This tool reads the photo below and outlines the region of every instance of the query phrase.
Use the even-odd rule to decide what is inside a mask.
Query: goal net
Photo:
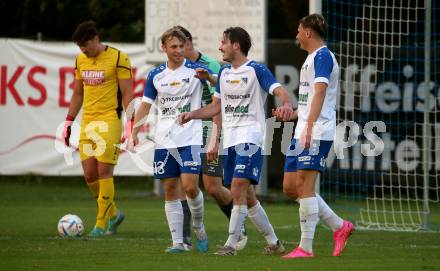
[[[363,228],[385,230],[414,231],[429,227],[430,206],[438,206],[439,199],[440,165],[440,35],[440,3],[432,0],[431,45],[429,49],[429,68],[425,63],[426,50],[425,0],[322,0],[322,12],[328,23],[327,44],[335,54],[340,66],[340,97],[338,101],[338,123],[347,122],[351,123],[348,128],[340,130],[339,140],[347,141],[350,147],[342,149],[338,155],[331,155],[327,161],[328,171],[321,176],[321,194],[330,199],[345,200],[351,204],[350,208],[357,208],[361,211],[356,226]],[[429,73],[430,84],[425,84],[425,70]]]

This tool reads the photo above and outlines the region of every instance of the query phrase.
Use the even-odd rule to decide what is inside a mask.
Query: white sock
[[[249,209],[248,213],[249,217],[259,232],[263,235],[269,245],[277,244],[278,239],[271,224],[265,211],[262,206],[261,206],[259,201],[258,200],[256,205]]]
[[[192,222],[194,229],[199,229],[203,226],[204,212],[204,199],[203,194],[200,190],[198,194],[194,199],[192,199],[187,196],[187,202],[190,209],[192,218]]]
[[[174,201],[165,201],[165,211],[169,227],[174,245],[183,243],[183,211],[182,206],[180,200],[176,200]]]
[[[318,200],[319,212],[319,218],[325,222],[332,230],[334,232],[340,229],[343,225],[343,219],[340,218],[326,203],[322,198],[320,195],[316,194],[317,202]]]
[[[230,247],[235,248],[241,232],[241,228],[248,214],[248,210],[247,205],[234,205],[232,211],[231,210],[231,215],[229,223],[229,235],[228,239],[225,244],[225,246],[229,246]]]
[[[303,249],[308,252],[312,252],[313,240],[316,226],[319,220],[319,215],[318,217],[319,210],[318,205],[318,201],[316,197],[310,197],[308,198],[303,198],[299,200],[300,204],[299,213],[300,218],[301,236],[301,241],[299,246]]]

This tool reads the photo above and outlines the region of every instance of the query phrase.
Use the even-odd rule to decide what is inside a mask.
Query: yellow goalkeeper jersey
[[[119,88],[118,79],[127,79],[132,78],[132,73],[130,60],[126,54],[112,47],[106,46],[105,50],[95,57],[88,57],[82,53],[77,56],[75,66],[75,78],[83,81],[83,120],[89,121],[96,120],[104,120],[120,118],[122,110],[122,96]]]

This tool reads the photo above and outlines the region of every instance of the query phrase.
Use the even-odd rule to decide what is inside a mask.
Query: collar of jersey
[[[317,52],[323,48],[327,47],[328,46],[324,45],[320,47],[315,50],[315,51],[310,54],[311,55]]]
[[[175,72],[179,70],[183,67],[184,67],[187,62],[187,58],[186,60],[185,58],[181,66],[180,65],[177,69],[173,70],[169,68],[168,67],[168,61],[165,63],[166,67],[166,69],[170,72]]]
[[[249,64],[252,60],[248,59],[250,60],[247,61],[237,68],[234,68],[232,65],[231,63],[231,70],[239,70],[243,67]]]

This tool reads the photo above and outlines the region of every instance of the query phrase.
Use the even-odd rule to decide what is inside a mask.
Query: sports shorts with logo
[[[191,146],[185,146],[176,148],[164,149],[155,149],[154,158],[154,176],[156,179],[175,178],[179,177],[183,173],[200,174],[201,168],[201,158],[202,146],[193,145]]]
[[[115,119],[109,120],[82,121],[81,126],[79,144],[79,152],[81,161],[85,160],[92,157],[96,158],[99,162],[113,164],[117,164],[120,150],[119,147],[122,131],[122,121],[119,119]]]
[[[285,172],[295,172],[298,170],[306,169],[309,170],[315,170],[321,172],[324,170],[325,165],[325,161],[332,145],[334,141],[316,140],[312,140],[311,146],[308,150],[301,147],[297,139],[293,138],[289,147],[287,151],[284,169]]]
[[[224,185],[231,185],[233,178],[245,178],[251,180],[251,184],[258,185],[262,166],[262,159],[261,148],[254,144],[250,143],[243,143],[227,148],[225,157],[224,158]]]

